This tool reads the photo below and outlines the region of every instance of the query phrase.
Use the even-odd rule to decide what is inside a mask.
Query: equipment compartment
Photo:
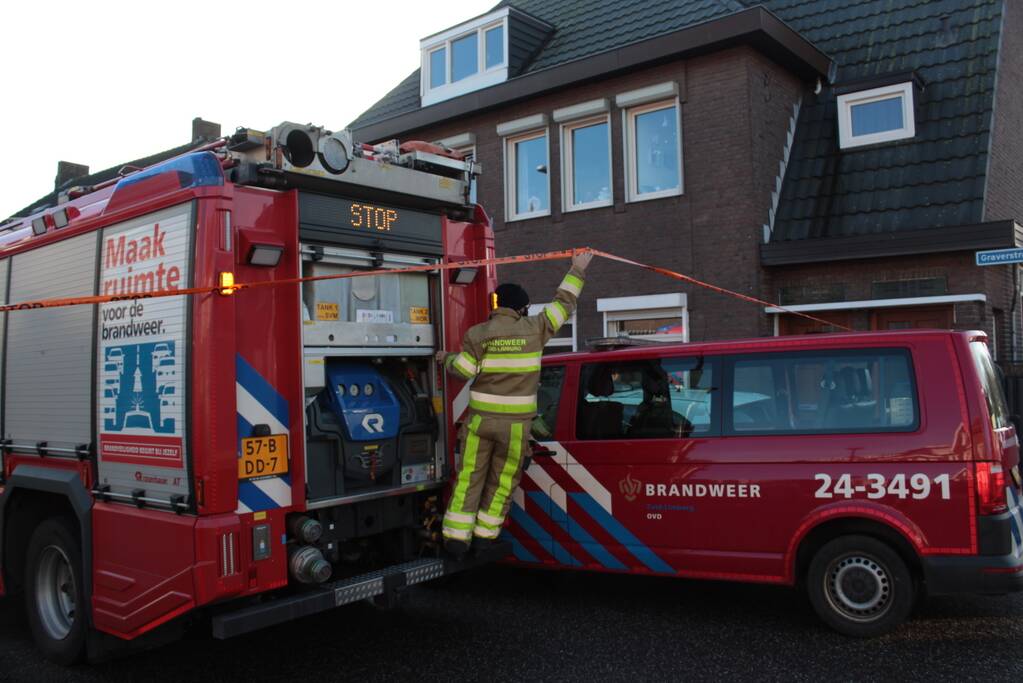
[[[351,495],[381,493],[387,490],[439,481],[443,475],[438,448],[439,426],[429,391],[429,358],[368,360],[328,357],[324,362],[325,384],[307,404],[307,475],[310,501],[332,499]]]
[[[433,319],[430,307],[430,276],[426,273],[405,273],[312,281],[303,284],[304,323],[304,338],[306,346],[387,347],[430,347],[434,345]],[[398,263],[365,253],[311,247],[303,268],[303,277],[339,275],[365,269],[405,267],[429,263],[428,259],[402,257]]]

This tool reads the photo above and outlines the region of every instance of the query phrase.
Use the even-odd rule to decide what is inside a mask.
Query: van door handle
[[[531,457],[552,457],[556,455],[557,452],[542,445],[538,442],[533,441],[531,444]]]

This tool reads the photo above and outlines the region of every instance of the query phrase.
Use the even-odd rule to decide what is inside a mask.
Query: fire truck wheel
[[[87,629],[81,592],[82,588],[81,549],[72,521],[62,518],[52,518],[44,521],[36,528],[28,545],[26,568],[25,595],[28,620],[36,645],[46,658],[60,664],[69,665],[80,661],[84,655]]]
[[[816,612],[831,627],[843,634],[856,637],[873,637],[890,631],[907,618],[913,607],[917,591],[914,580],[906,564],[892,548],[878,540],[867,536],[851,535],[837,538],[824,545],[811,560],[806,582],[809,598]]]

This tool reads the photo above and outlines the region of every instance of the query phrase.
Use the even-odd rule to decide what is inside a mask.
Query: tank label
[[[414,324],[427,324],[430,322],[429,313],[429,309],[426,307],[410,307],[409,314],[410,322]]]
[[[97,419],[100,482],[122,492],[144,487],[147,497],[161,497],[189,492],[185,468],[185,375],[187,296],[103,303],[98,306]],[[106,295],[174,291],[188,286],[191,221],[191,206],[177,207],[105,229],[102,234],[100,291]]]
[[[323,302],[316,302],[316,319],[322,321],[339,321],[339,303]]]

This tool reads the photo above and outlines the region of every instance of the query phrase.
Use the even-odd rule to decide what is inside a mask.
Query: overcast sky
[[[32,0],[6,3],[0,13],[0,127],[4,137],[0,167],[0,221],[52,190],[58,159],[89,165],[93,172],[186,143],[194,116],[221,124],[224,134],[241,125],[264,129],[286,120],[317,123],[334,129],[343,127],[419,66],[419,39],[488,11],[499,0],[466,0],[431,2],[411,0],[248,2],[177,0],[173,2],[61,2]]]

